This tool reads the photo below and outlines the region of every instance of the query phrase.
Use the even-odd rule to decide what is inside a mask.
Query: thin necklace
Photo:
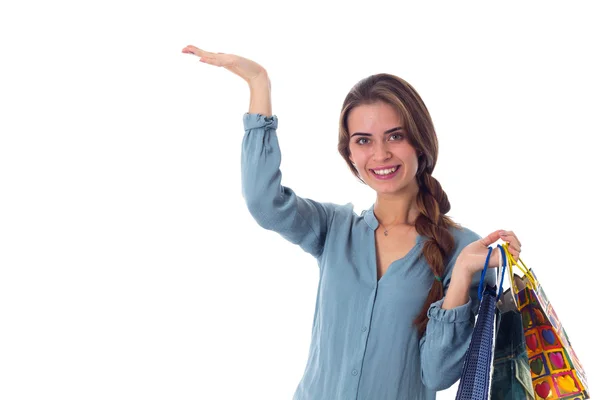
[[[384,235],[387,236],[388,236],[388,229],[383,225],[384,224],[380,222],[380,223],[384,229]],[[398,226],[396,225],[394,226],[392,226],[392,228],[396,226]]]
[[[388,236],[388,231],[392,229],[397,226],[401,225],[405,225],[403,224],[401,224],[393,225],[390,229],[386,228],[384,224],[380,222],[379,223],[384,229],[384,235],[387,236]]]

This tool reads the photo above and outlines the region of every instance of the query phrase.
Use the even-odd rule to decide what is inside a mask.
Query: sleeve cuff
[[[268,128],[277,130],[278,124],[278,119],[276,115],[268,116],[258,113],[245,113],[243,116],[244,129],[247,130],[257,128],[262,128],[266,129]]]
[[[432,319],[443,322],[467,322],[471,320],[471,299],[470,296],[467,303],[456,307],[452,309],[442,309],[441,306],[444,300],[443,298],[431,304],[428,310],[427,316]]]

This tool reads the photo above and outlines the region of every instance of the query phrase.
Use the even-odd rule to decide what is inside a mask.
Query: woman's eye
[[[360,138],[355,142],[360,145],[368,143],[369,140],[370,139],[362,137],[364,138]],[[395,141],[403,139],[403,135],[401,134],[394,134],[390,135],[390,138],[396,137],[398,138],[392,139]]]

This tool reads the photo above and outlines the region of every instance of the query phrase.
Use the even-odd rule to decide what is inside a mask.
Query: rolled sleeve
[[[266,116],[262,114],[256,113],[245,113],[243,116],[244,129],[247,130],[259,128],[264,129],[278,129],[278,119],[276,115]]]
[[[472,314],[471,309],[472,301],[470,297],[468,302],[463,305],[458,306],[452,309],[443,309],[441,306],[444,300],[444,298],[431,304],[428,310],[427,314],[430,320],[438,321],[444,323],[465,322],[469,322],[472,318]]]
[[[271,116],[255,113],[245,113],[243,119],[245,133],[242,143],[242,160],[241,165],[242,187],[242,194],[246,202],[248,209],[253,217],[261,227],[278,233],[287,240],[298,245],[307,252],[318,258],[323,251],[325,240],[331,220],[336,209],[336,205],[332,203],[323,203],[299,196],[291,188],[282,185],[282,174],[280,170],[281,154],[276,132],[278,125],[278,119],[276,115]]]

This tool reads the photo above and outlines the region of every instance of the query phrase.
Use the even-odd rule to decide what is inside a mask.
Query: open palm
[[[206,51],[192,45],[188,45],[182,49],[182,53],[192,54],[200,57],[200,61],[211,65],[222,67],[230,71],[244,79],[247,83],[251,83],[255,79],[261,77],[266,76],[266,69],[257,63],[248,59],[234,54],[216,53]]]

